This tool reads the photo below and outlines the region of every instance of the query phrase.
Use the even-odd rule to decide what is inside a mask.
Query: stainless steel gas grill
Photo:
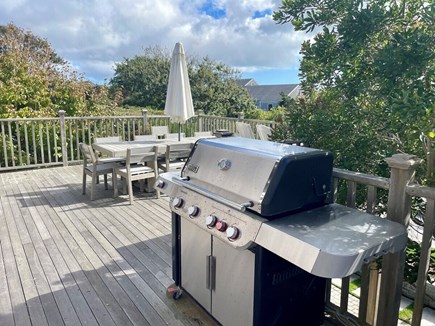
[[[180,175],[169,173],[161,174],[155,187],[171,197],[173,248],[173,276],[178,290],[174,297],[181,295],[181,289],[186,290],[222,325],[321,325],[323,320],[326,279],[347,276],[359,270],[363,263],[386,253],[400,251],[406,246],[406,228],[396,223],[340,205],[325,203],[331,184],[333,159],[331,154],[321,150],[237,137],[228,137],[213,139],[202,139],[197,142]]]

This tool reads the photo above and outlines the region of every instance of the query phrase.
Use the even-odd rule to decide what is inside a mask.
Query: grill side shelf
[[[329,278],[338,278],[348,276],[359,270],[363,263],[379,257],[389,252],[396,252],[405,248],[407,239],[406,228],[400,224],[365,213],[351,208],[336,204],[332,204],[263,223],[257,236],[255,242],[259,245],[275,253],[288,261],[317,276]]]

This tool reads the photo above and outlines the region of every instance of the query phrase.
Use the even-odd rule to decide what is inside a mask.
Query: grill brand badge
[[[230,169],[232,164],[230,160],[226,159],[222,159],[218,161],[218,166],[220,170],[226,170]]]
[[[187,169],[195,173],[197,173],[199,169],[199,166],[197,165],[192,164],[188,164],[187,167]]]

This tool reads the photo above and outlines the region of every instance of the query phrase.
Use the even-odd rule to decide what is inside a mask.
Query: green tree
[[[68,63],[57,55],[47,40],[41,38],[12,24],[0,27],[0,116],[11,117],[54,116],[61,109],[66,111],[68,115],[109,114],[116,104],[109,100],[106,86],[95,85],[86,81],[72,69]]]
[[[187,62],[193,102],[195,110],[202,110],[207,114],[223,116],[236,116],[237,112],[247,112],[255,109],[255,105],[248,93],[234,81],[238,76],[238,72],[224,64],[214,61],[207,57],[200,59],[193,57],[188,57]],[[122,90],[124,99],[123,105],[149,107],[163,109],[165,105],[166,93],[170,67],[170,53],[158,47],[147,47],[142,56],[136,56],[116,64],[114,77],[110,81],[111,90]]]
[[[396,152],[409,152],[424,158],[420,134],[428,135],[435,127],[435,96],[434,92],[435,74],[435,3],[414,0],[404,1],[380,0],[373,1],[297,0],[284,0],[281,7],[273,14],[277,23],[292,23],[296,31],[317,32],[313,41],[303,42],[301,51],[302,57],[300,75],[305,96],[297,105],[289,105],[285,129],[295,137],[314,146],[333,150],[338,166],[354,170],[386,175],[387,171],[383,158]]]
[[[169,52],[157,47],[148,47],[144,49],[144,54],[135,56],[132,59],[126,58],[121,62],[115,64],[115,71],[114,76],[109,83],[112,91],[121,91],[123,96],[123,104],[125,105],[146,107],[149,106],[156,108],[163,109],[165,104],[165,98],[167,81],[169,76],[170,62],[170,57]]]

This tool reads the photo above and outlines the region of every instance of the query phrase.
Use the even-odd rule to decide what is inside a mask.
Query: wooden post
[[[204,130],[203,118],[202,116],[204,115],[204,111],[203,110],[199,110],[197,111],[198,119],[198,130],[199,132],[203,132]]]
[[[68,166],[67,147],[66,135],[65,120],[65,112],[64,110],[60,110],[58,111],[59,115],[60,127],[61,146],[62,156],[63,166]]]
[[[238,120],[240,121],[244,119],[244,112],[240,112],[236,115],[238,115]]]
[[[405,248],[401,251],[396,253],[388,253],[383,257],[379,301],[376,326],[397,326],[402,291],[402,287],[405,261]],[[416,167],[422,162],[416,156],[405,154],[397,154],[385,159],[391,170],[389,193],[388,198],[387,219],[397,222],[407,227],[410,220],[410,197],[406,192],[406,186],[414,179]]]
[[[143,109],[142,111],[143,123],[143,132],[142,134],[146,135],[147,125],[147,109]]]

